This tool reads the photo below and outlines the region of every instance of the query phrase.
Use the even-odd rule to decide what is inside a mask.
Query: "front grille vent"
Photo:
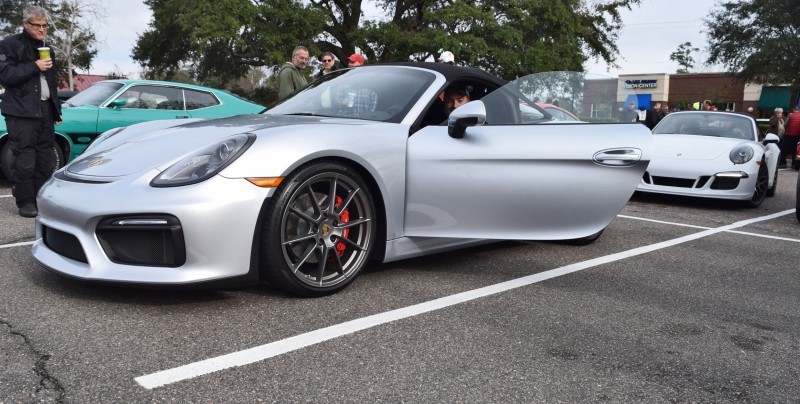
[[[46,226],[42,226],[44,244],[53,251],[63,256],[79,262],[88,263],[88,261],[84,251],[78,239],[74,235]]]
[[[155,215],[119,216],[106,218],[99,223],[96,231],[97,237],[106,255],[115,263],[133,265],[173,267],[178,267],[184,264],[186,259],[184,239],[180,223],[175,216],[159,214]]]

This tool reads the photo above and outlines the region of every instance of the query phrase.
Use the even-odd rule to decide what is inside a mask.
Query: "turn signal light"
[[[285,177],[253,177],[245,179],[257,186],[266,188],[269,187],[278,187],[284,178]]]

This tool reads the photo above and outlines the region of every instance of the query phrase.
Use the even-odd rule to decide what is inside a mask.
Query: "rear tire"
[[[304,296],[321,296],[337,292],[351,283],[366,265],[375,241],[377,224],[374,203],[367,184],[353,168],[334,162],[316,162],[302,167],[284,180],[269,203],[265,222],[262,231],[262,274],[269,285],[288,292]]]
[[[605,229],[603,229],[593,234],[582,238],[566,240],[562,242],[569,245],[582,246],[591,244],[594,242],[601,236]]]

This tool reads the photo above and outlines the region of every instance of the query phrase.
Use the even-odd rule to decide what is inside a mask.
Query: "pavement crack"
[[[64,403],[66,393],[64,387],[57,378],[49,374],[46,366],[51,355],[40,352],[33,344],[27,335],[15,330],[12,324],[4,319],[0,318],[0,325],[7,327],[9,335],[20,337],[24,342],[25,347],[29,350],[36,359],[32,369],[39,379],[38,384],[35,388],[37,396],[42,392],[55,393],[55,403]]]

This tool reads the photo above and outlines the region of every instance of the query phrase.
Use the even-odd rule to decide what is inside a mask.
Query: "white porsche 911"
[[[370,261],[386,262],[504,239],[593,241],[628,202],[651,157],[651,134],[639,124],[558,123],[530,99],[558,96],[576,112],[583,104],[578,89],[589,79],[558,74],[551,79],[507,83],[480,70],[437,63],[408,63],[392,65],[375,65],[337,71],[313,83],[263,113],[216,120],[154,121],[105,132],[78,158],[62,169],[42,189],[38,198],[37,239],[32,248],[34,258],[45,267],[63,275],[83,280],[132,284],[187,285],[260,282],[305,296],[332,293],[349,285]],[[472,99],[446,116],[447,99],[439,96],[454,86]],[[569,89],[567,100],[561,88]]]
[[[721,199],[742,200],[745,206],[754,208],[760,206],[766,196],[773,196],[776,190],[777,182],[778,136],[768,133],[763,141],[759,141],[759,131],[756,121],[750,116],[737,113],[716,111],[688,111],[668,114],[653,130],[654,155],[636,191]]]

